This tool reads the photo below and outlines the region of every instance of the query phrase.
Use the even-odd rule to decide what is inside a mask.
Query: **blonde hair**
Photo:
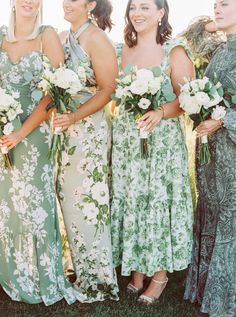
[[[8,28],[7,35],[7,41],[12,43],[17,41],[15,35],[15,28],[16,18],[15,13],[14,0],[11,0],[10,3],[10,15]],[[35,24],[33,31],[26,39],[28,40],[32,40],[36,38],[38,35],[38,30],[40,26],[42,23],[42,12],[43,6],[42,1],[44,0],[39,0],[40,2],[39,11],[36,17]]]

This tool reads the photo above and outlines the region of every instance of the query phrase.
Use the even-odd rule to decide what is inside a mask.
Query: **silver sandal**
[[[154,297],[150,297],[143,294],[139,296],[138,301],[138,302],[148,305],[153,304],[159,301],[159,299],[160,295],[158,298]],[[153,282],[157,284],[167,284],[168,280],[168,279],[166,276],[166,280],[162,281],[156,280],[153,278],[152,279]],[[163,293],[163,291],[165,287],[164,287],[162,291]]]

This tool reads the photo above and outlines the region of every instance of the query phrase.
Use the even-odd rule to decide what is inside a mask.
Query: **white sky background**
[[[213,4],[214,0],[168,0],[169,5],[170,9],[170,21],[172,26],[174,30],[174,35],[177,34],[187,27],[188,23],[195,17],[201,15],[213,15]],[[63,19],[62,0],[44,0],[44,24],[49,24],[55,27],[60,31],[69,28],[69,24]],[[124,14],[127,2],[127,0],[112,0],[113,6],[113,22],[116,24],[110,34],[111,39],[115,41],[122,41],[124,21]],[[0,0],[0,25],[7,24],[8,20],[9,12],[9,4],[10,0]]]

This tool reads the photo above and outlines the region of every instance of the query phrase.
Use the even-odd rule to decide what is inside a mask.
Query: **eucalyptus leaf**
[[[73,155],[76,149],[76,146],[74,146],[70,148],[68,152],[69,155]]]
[[[232,100],[231,98],[233,104],[236,104],[236,95],[232,96]]]
[[[28,82],[31,82],[33,78],[33,74],[31,72],[27,71],[25,71],[23,75],[24,79]]]
[[[129,74],[131,71],[133,67],[133,65],[131,64],[129,64],[125,67],[124,72],[125,74]]]
[[[32,99],[37,102],[41,100],[43,96],[43,92],[41,90],[37,89],[35,90],[31,93],[31,95]]]
[[[155,77],[159,77],[162,73],[161,68],[159,67],[156,67],[152,68],[152,71]]]

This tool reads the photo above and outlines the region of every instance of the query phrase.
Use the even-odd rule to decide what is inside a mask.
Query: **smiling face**
[[[41,0],[14,0],[13,3],[13,4],[15,8],[16,15],[17,15],[28,18],[35,17],[38,15],[41,5]]]
[[[88,19],[88,13],[94,9],[96,5],[96,2],[94,1],[90,2],[86,0],[64,0],[63,3],[64,14],[64,18],[69,22],[73,24],[74,22],[75,24],[78,20],[84,20]]]
[[[134,28],[137,33],[144,32],[151,30],[155,30],[156,32],[158,25],[158,21],[162,18],[164,14],[164,10],[162,9],[159,10],[154,0],[132,0],[130,4],[129,11],[129,18]]]
[[[218,30],[220,30],[226,32],[227,34],[236,33],[236,0],[216,0],[214,5],[215,19]]]

